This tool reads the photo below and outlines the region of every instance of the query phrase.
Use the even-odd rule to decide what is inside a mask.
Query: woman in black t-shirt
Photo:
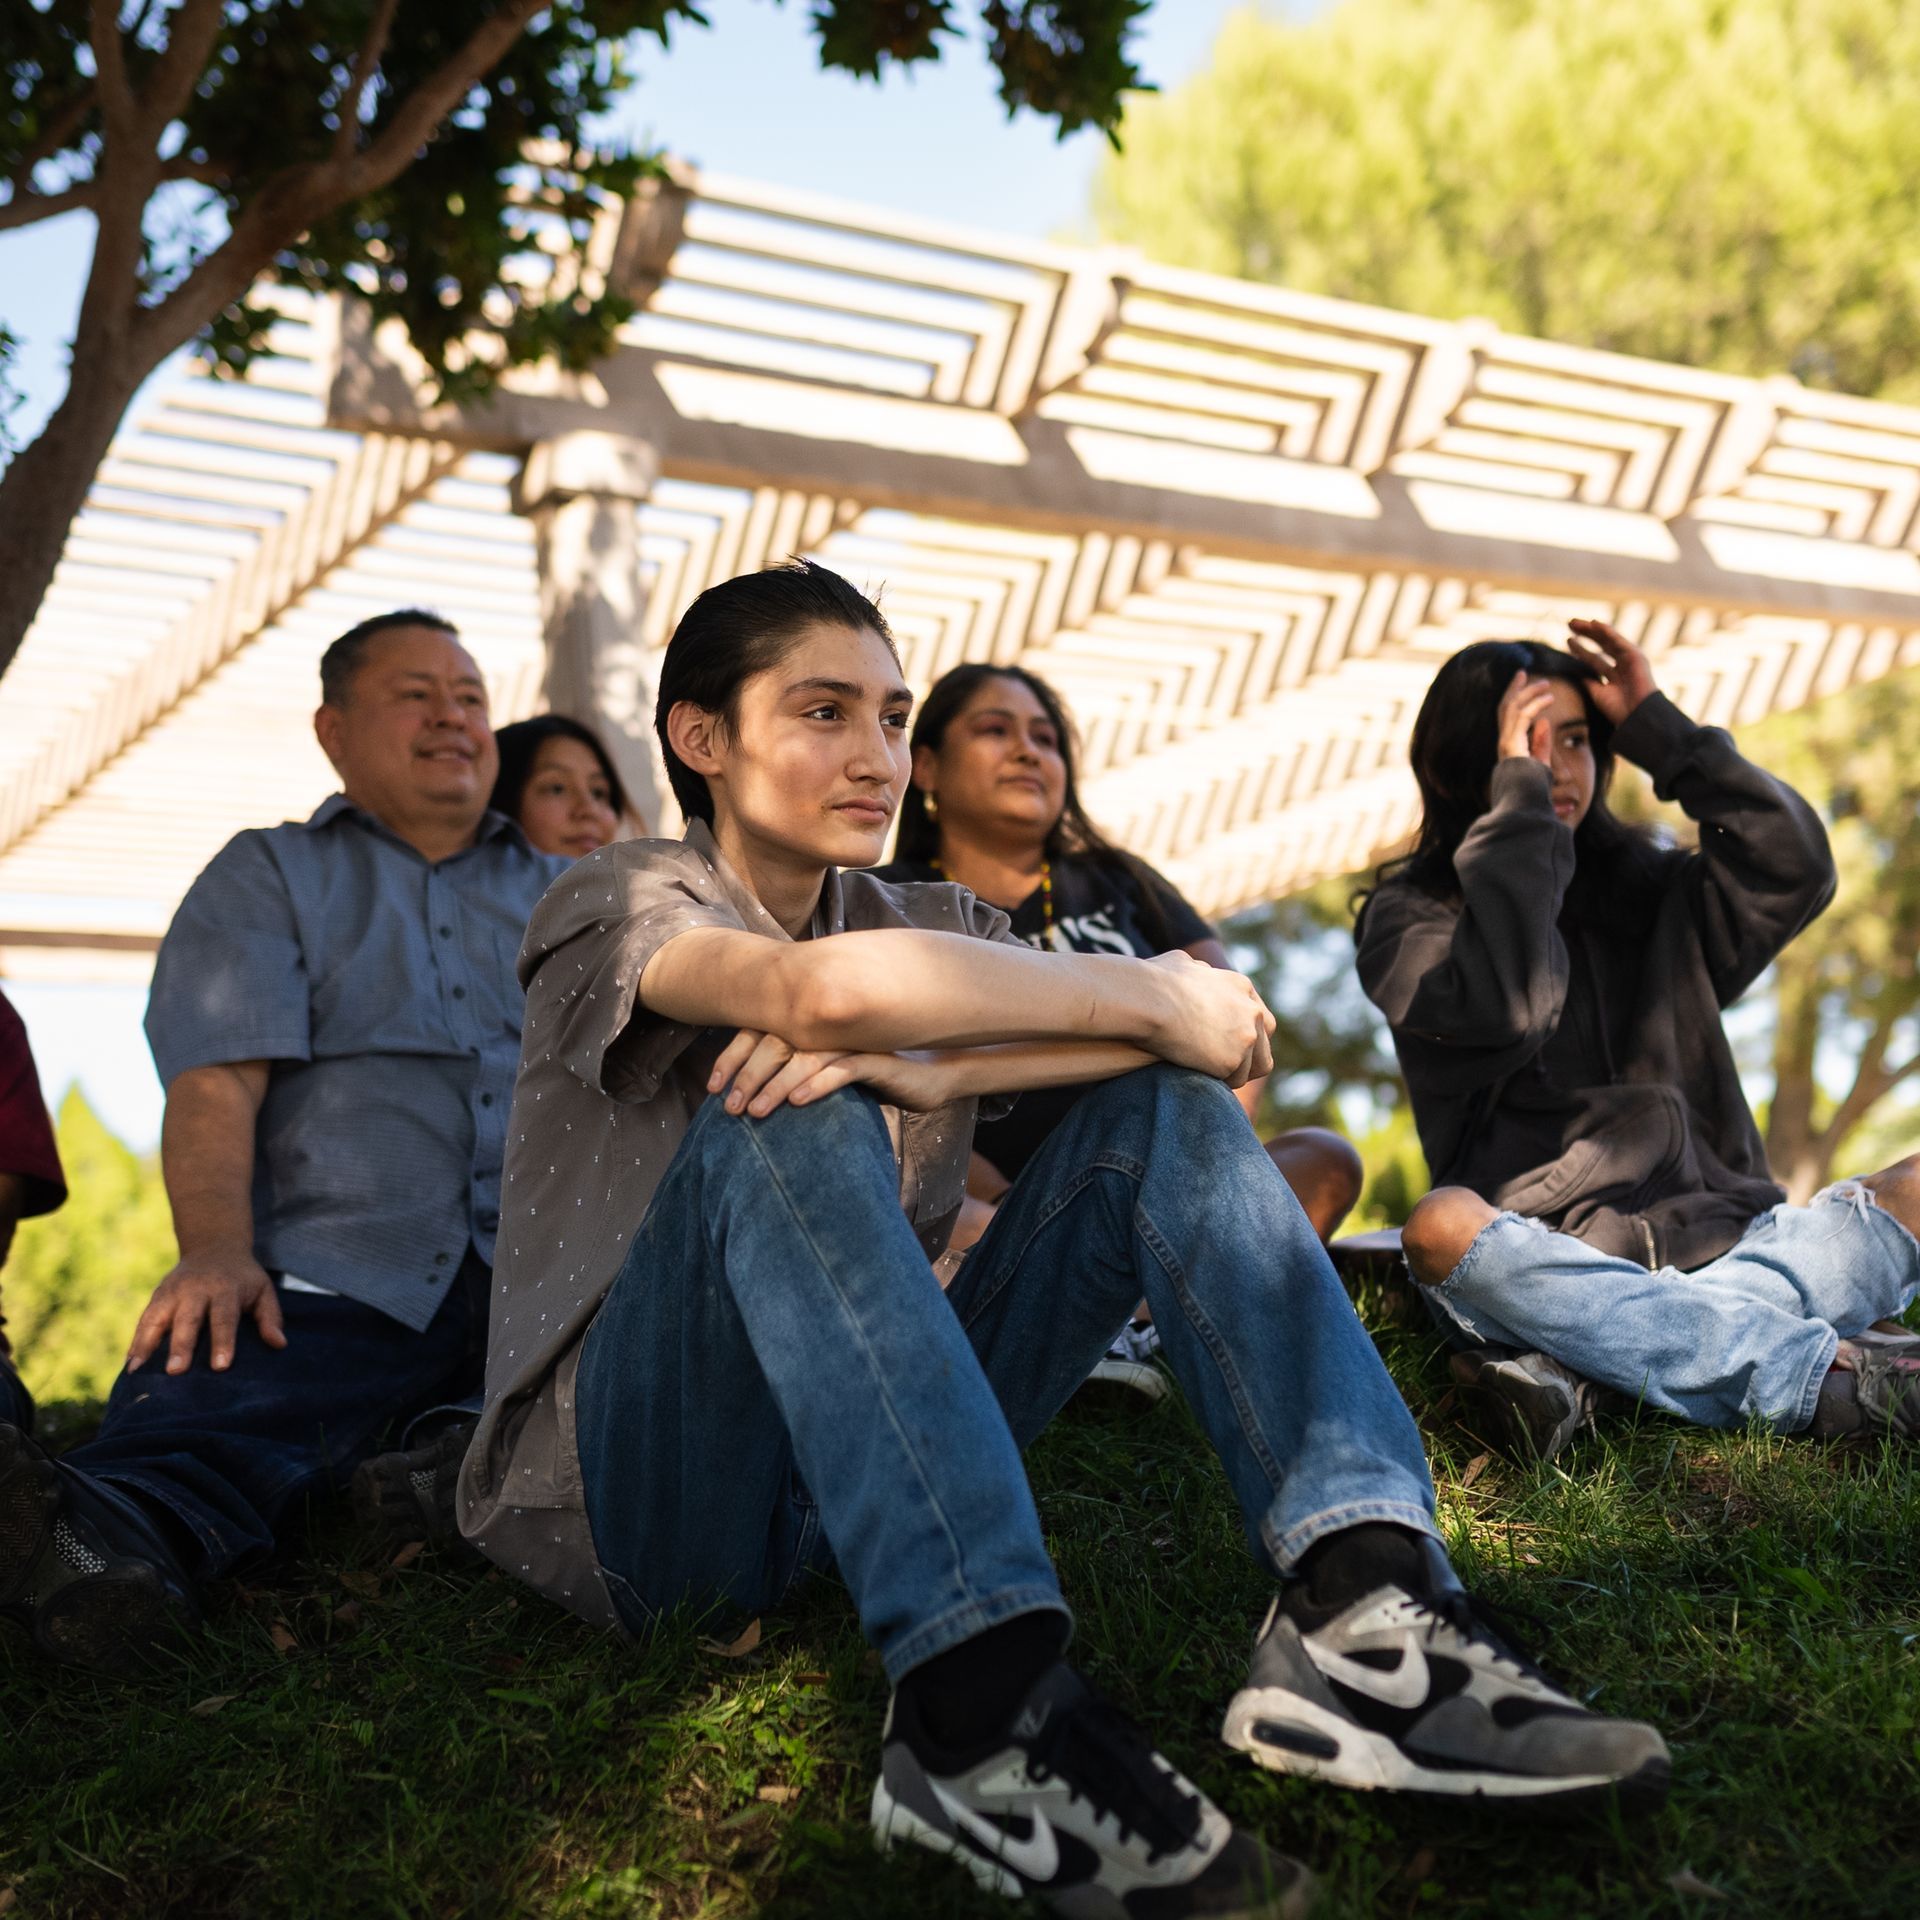
[[[1212,966],[1230,965],[1216,932],[1161,874],[1106,840],[1088,820],[1078,799],[1073,728],[1059,696],[1039,677],[1019,667],[969,663],[948,671],[932,688],[914,720],[912,782],[902,803],[896,858],[879,872],[889,881],[953,879],[1011,914],[1013,932],[1037,948],[1146,957],[1179,949]],[[956,1245],[978,1237],[994,1205],[1077,1096],[1076,1088],[1025,1092],[1005,1119],[977,1125],[968,1208]],[[1266,1147],[1323,1240],[1330,1237],[1359,1196],[1363,1169],[1351,1144],[1327,1129],[1301,1128],[1276,1135]],[[1124,1332],[1112,1358],[1137,1360],[1152,1342]],[[1251,1117],[1259,1090],[1257,1084],[1240,1090]]]

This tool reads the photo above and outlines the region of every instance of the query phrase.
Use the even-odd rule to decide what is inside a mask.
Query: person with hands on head
[[[1219,969],[1231,964],[1217,933],[1160,873],[1107,840],[1088,819],[1078,794],[1078,745],[1066,706],[1047,681],[1021,667],[967,662],[940,676],[916,713],[912,734],[913,776],[903,799],[895,858],[878,872],[892,881],[953,880],[1009,914],[1013,932],[1041,951],[1149,956],[1178,950]],[[1003,1119],[983,1122],[976,1130],[966,1205],[955,1243],[969,1246],[1042,1141],[1079,1096],[1074,1088],[1029,1091]],[[1275,1135],[1265,1146],[1325,1243],[1360,1196],[1365,1171],[1352,1145],[1328,1129],[1301,1126]],[[1164,1375],[1146,1363],[1159,1345],[1143,1301],[1093,1370],[1092,1381],[1134,1388],[1154,1399],[1165,1393]],[[1256,1076],[1236,1089],[1250,1120],[1255,1112],[1262,1079]]]
[[[1418,1434],[1291,1191],[1246,1124],[1232,1086],[1268,1069],[1272,1017],[1245,978],[1190,958],[1034,953],[997,909],[954,882],[892,884],[871,874],[908,779],[911,698],[880,610],[838,574],[802,561],[712,586],[686,611],[662,659],[655,721],[686,837],[617,843],[577,863],[539,905],[520,961],[528,999],[490,1331],[486,1407],[459,1481],[462,1529],[490,1560],[592,1623],[639,1635],[683,1604],[759,1613],[832,1560],[893,1686],[871,1812],[879,1837],[957,1853],[988,1886],[1080,1913],[1297,1913],[1305,1875],[1232,1826],[1063,1660],[1070,1622],[1019,1455],[1082,1380],[1135,1299],[1150,1299],[1170,1363],[1220,1456],[1276,1599],[1224,1733],[1269,1766],[1361,1784],[1536,1796],[1616,1781],[1657,1793],[1667,1757],[1652,1729],[1597,1717],[1560,1694],[1486,1630],[1445,1563]],[[961,1203],[976,1113],[1028,1088],[1082,1086],[943,1291],[934,1274]]]
[[[1510,1446],[1551,1456],[1594,1416],[1596,1382],[1700,1424],[1832,1435],[1920,1435],[1920,1341],[1889,1324],[1920,1286],[1920,1159],[1907,1159],[1789,1207],[1769,1170],[1720,1015],[1831,899],[1835,872],[1820,820],[1794,791],[1742,758],[1725,732],[1692,724],[1659,690],[1643,650],[1600,620],[1573,620],[1568,653],[1530,642],[1486,642],[1461,650],[1440,669],[1415,722],[1411,756],[1425,811],[1414,854],[1384,870],[1357,923],[1359,975],[1390,1024],[1436,1189],[1411,1214],[1403,1239],[1411,1271],[1459,1342],[1454,1373]],[[1606,805],[1616,755],[1635,762],[1699,824],[1699,848],[1685,852],[1625,826]]]
[[[445,620],[410,609],[362,622],[326,650],[315,731],[342,785],[306,822],[239,834],[215,858],[183,899],[158,955],[146,1027],[166,1092],[161,1159],[180,1255],[140,1316],[98,1435],[54,1462],[14,1424],[0,1422],[0,1606],[50,1657],[113,1672],[142,1668],[170,1630],[197,1617],[205,1584],[266,1557],[295,1506],[347,1476],[392,1427],[479,1386],[504,1134],[523,1004],[512,966],[529,912],[566,861],[535,852],[517,825],[487,810],[497,762],[480,672]]]

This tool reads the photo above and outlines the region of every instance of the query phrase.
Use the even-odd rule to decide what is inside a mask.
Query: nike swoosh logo
[[[1400,1708],[1413,1708],[1426,1701],[1430,1688],[1429,1665],[1419,1647],[1410,1640],[1402,1643],[1400,1664],[1390,1671],[1375,1668],[1309,1641],[1304,1643],[1314,1663],[1325,1676],[1384,1705]]]
[[[1025,1879],[1042,1884],[1050,1882],[1058,1871],[1060,1860],[1059,1848],[1050,1823],[1036,1811],[1031,1816],[1034,1831],[1024,1840],[1018,1841],[944,1789],[929,1777],[927,1783],[955,1823],[965,1830],[991,1858],[1011,1868]]]

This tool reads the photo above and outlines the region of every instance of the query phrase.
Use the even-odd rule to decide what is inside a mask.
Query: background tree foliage
[[[1095,190],[1102,233],[1170,261],[1441,316],[1483,315],[1514,331],[1755,375],[1791,370],[1807,382],[1896,398],[1920,395],[1920,9],[1897,0],[1347,0],[1306,25],[1235,14],[1205,71],[1163,97],[1133,99]],[[1755,729],[1743,744],[1819,804],[1832,824],[1842,880],[1838,901],[1772,970],[1768,1147],[1777,1173],[1800,1200],[1838,1172],[1885,1163],[1920,1137],[1898,1095],[1920,1081],[1920,858],[1912,770],[1920,765],[1920,685],[1907,673]],[[1399,1183],[1411,1176],[1403,1147],[1380,1136]],[[1330,1041],[1329,1061],[1351,1052],[1358,1030]],[[1293,938],[1276,919],[1264,938]]]
[[[429,0],[11,0],[0,12],[0,232],[84,208],[97,218],[96,245],[73,346],[69,392],[45,429],[0,478],[0,671],[18,648],[55,568],[69,524],[134,391],[172,351],[200,339],[233,369],[259,348],[266,317],[248,294],[264,274],[320,291],[355,290],[405,326],[441,377],[478,387],[497,365],[551,357],[576,366],[593,360],[632,308],[626,288],[599,277],[574,248],[549,275],[519,275],[533,217],[580,241],[611,195],[630,190],[650,163],[590,152],[590,125],[633,80],[630,42],[707,22],[693,0],[495,0],[488,6]],[[1007,107],[1113,130],[1124,90],[1141,84],[1125,48],[1129,30],[1152,0],[986,0],[978,17]],[[936,58],[964,21],[955,0],[810,0],[821,64],[865,74]],[[475,334],[491,342],[479,360],[462,351]]]
[[[1870,1170],[1920,1144],[1910,1102],[1888,1097],[1911,1091],[1920,1073],[1920,907],[1920,680],[1907,673],[1855,689],[1754,730],[1745,744],[1755,757],[1824,805],[1840,876],[1837,898],[1820,921],[1787,951],[1773,971],[1776,1017],[1770,1050],[1775,1089],[1767,1115],[1766,1140],[1770,1161],[1794,1200],[1804,1200],[1838,1173]]]
[[[1789,369],[1855,393],[1920,393],[1920,11],[1902,0],[1365,0],[1347,0],[1304,26],[1234,15],[1207,70],[1164,96],[1129,101],[1121,143],[1097,182],[1096,213],[1104,233],[1170,261],[1445,317],[1484,316],[1520,332],[1751,374]]]
[[[76,1088],[62,1100],[56,1129],[71,1196],[61,1210],[22,1223],[0,1278],[0,1291],[18,1366],[35,1394],[43,1399],[103,1399],[119,1369],[136,1320],[152,1290],[178,1258],[171,1219],[156,1159],[138,1157],[108,1131]]]

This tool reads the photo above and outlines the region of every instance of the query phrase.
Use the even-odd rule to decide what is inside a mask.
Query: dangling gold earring
[[[931,791],[923,793],[923,803],[926,816],[929,820],[937,822],[939,815],[937,796]]]

